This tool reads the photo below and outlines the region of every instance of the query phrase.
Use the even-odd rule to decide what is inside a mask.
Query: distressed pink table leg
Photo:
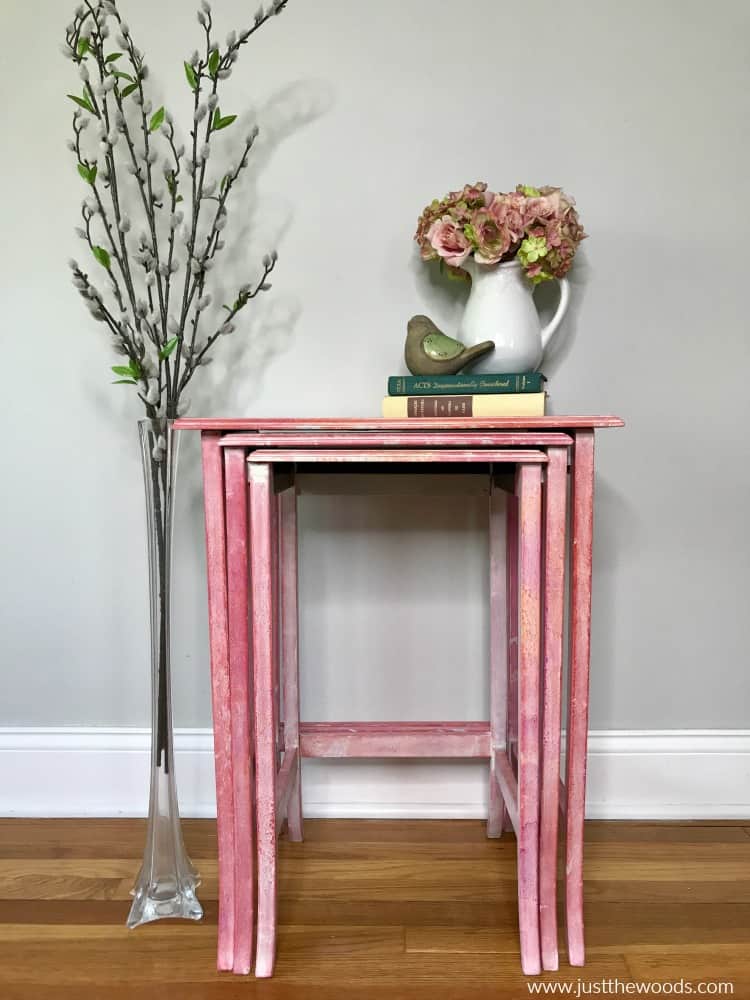
[[[224,448],[224,464],[226,509],[228,602],[229,662],[231,698],[234,812],[234,951],[233,972],[248,975],[252,962],[252,940],[254,924],[253,872],[254,868],[254,840],[251,799],[250,750],[249,678],[250,670],[248,620],[249,596],[247,469],[245,448]]]
[[[490,607],[490,724],[492,753],[490,767],[487,836],[495,839],[511,826],[495,775],[496,750],[504,744],[507,738],[507,631],[506,576],[504,560],[504,533],[505,525],[504,492],[491,480],[489,504]]]
[[[281,494],[280,519],[281,530],[280,547],[281,579],[282,657],[284,736],[285,755],[297,751],[296,774],[289,799],[287,818],[289,840],[298,842],[303,840],[303,818],[302,814],[300,737],[298,626],[298,548],[297,525],[297,487],[292,487]]]
[[[207,562],[209,632],[217,814],[218,864],[218,929],[217,968],[221,971],[232,970],[234,961],[234,827],[230,673],[229,669],[228,612],[224,483],[222,450],[219,445],[220,433],[203,432],[201,437]]]
[[[519,920],[522,970],[528,976],[541,972],[539,922],[539,750],[541,587],[541,466],[523,465],[517,472],[520,524],[518,567],[519,589],[519,670],[518,785],[519,808],[518,825],[518,874]]]
[[[544,513],[544,555],[543,729],[542,740],[540,845],[540,932],[543,969],[553,971],[558,969],[557,916],[557,848],[560,774],[561,706],[565,565],[567,476],[568,453],[566,448],[549,448],[547,452],[546,483]]]
[[[280,681],[280,632],[278,614],[280,603],[280,495],[274,493],[271,511],[272,555],[272,584],[277,614],[273,637],[274,644],[273,663],[274,670],[273,679],[273,692],[275,756],[277,774],[281,765],[281,757],[282,743],[280,723],[281,718],[280,709],[281,686]]]
[[[273,566],[276,537],[273,532],[273,509],[275,505],[272,471],[267,463],[249,466],[250,520],[251,525],[252,631],[254,698],[258,888],[257,899],[257,946],[255,972],[257,977],[268,977],[272,975],[275,960],[277,905],[276,754],[276,735],[274,727],[274,657],[276,649],[275,632],[277,624]]]
[[[518,535],[519,531],[518,516],[518,498],[513,494],[507,494],[506,499],[506,626],[507,647],[506,660],[507,684],[506,737],[506,751],[517,778],[518,702]],[[507,812],[504,821],[506,830],[513,830]]]
[[[566,885],[566,912],[569,961],[572,966],[583,966],[585,960],[583,912],[583,859],[588,721],[593,521],[594,474],[594,432],[576,431],[573,450],[571,501],[571,563],[569,645],[569,690],[567,746]]]

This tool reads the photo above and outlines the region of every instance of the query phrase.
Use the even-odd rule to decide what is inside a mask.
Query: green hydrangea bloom
[[[542,236],[532,236],[524,239],[522,242],[517,255],[525,267],[536,262],[541,258],[547,257],[548,249],[546,239]]]

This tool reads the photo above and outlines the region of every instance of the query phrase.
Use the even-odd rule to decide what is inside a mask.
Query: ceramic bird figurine
[[[468,349],[460,342],[442,333],[428,317],[423,315],[416,315],[409,320],[405,349],[405,361],[408,369],[414,375],[445,375],[456,374],[493,350],[495,346],[493,341],[486,341]]]

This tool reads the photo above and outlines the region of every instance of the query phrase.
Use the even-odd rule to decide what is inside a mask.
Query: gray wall
[[[546,366],[554,413],[614,412],[626,418],[628,428],[599,436],[592,697],[593,728],[747,727],[749,443],[746,428],[747,313],[748,7],[742,0],[538,3],[532,11],[490,0],[459,5],[418,0],[291,0],[288,13],[262,31],[242,62],[223,105],[265,128],[229,279],[247,257],[278,241],[281,258],[273,289],[237,336],[229,363],[216,362],[192,400],[194,414],[374,416],[388,375],[398,370],[406,318],[422,309],[450,328],[461,311],[460,291],[429,280],[410,243],[416,216],[429,198],[477,177],[505,190],[517,182],[561,184],[576,196],[590,238],[574,270],[574,310]],[[126,389],[109,386],[107,345],[70,289],[65,259],[81,250],[72,233],[82,186],[64,146],[74,72],[56,51],[68,10],[52,0],[6,4],[2,50],[2,171],[3,441],[0,725],[146,725],[148,714],[145,560],[134,404]],[[309,497],[302,500],[303,710],[307,718],[480,717],[485,711],[486,564],[482,507],[477,499],[394,500]],[[198,442],[184,440],[176,551],[175,628],[176,724],[191,727],[210,723]],[[189,102],[180,63],[198,40],[192,4],[122,0],[133,31],[147,49],[157,96],[184,118]],[[216,1],[222,32],[239,24],[246,4]]]

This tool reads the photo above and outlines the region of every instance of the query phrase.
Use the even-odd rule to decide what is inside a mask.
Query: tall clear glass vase
[[[173,747],[170,664],[170,602],[173,512],[180,432],[174,432],[171,421],[160,419],[143,419],[138,421],[146,499],[150,602],[152,717],[150,797],[147,836],[142,867],[132,892],[134,898],[127,921],[129,929],[162,918],[202,919],[203,910],[195,895],[200,878],[185,851],[178,809]]]

